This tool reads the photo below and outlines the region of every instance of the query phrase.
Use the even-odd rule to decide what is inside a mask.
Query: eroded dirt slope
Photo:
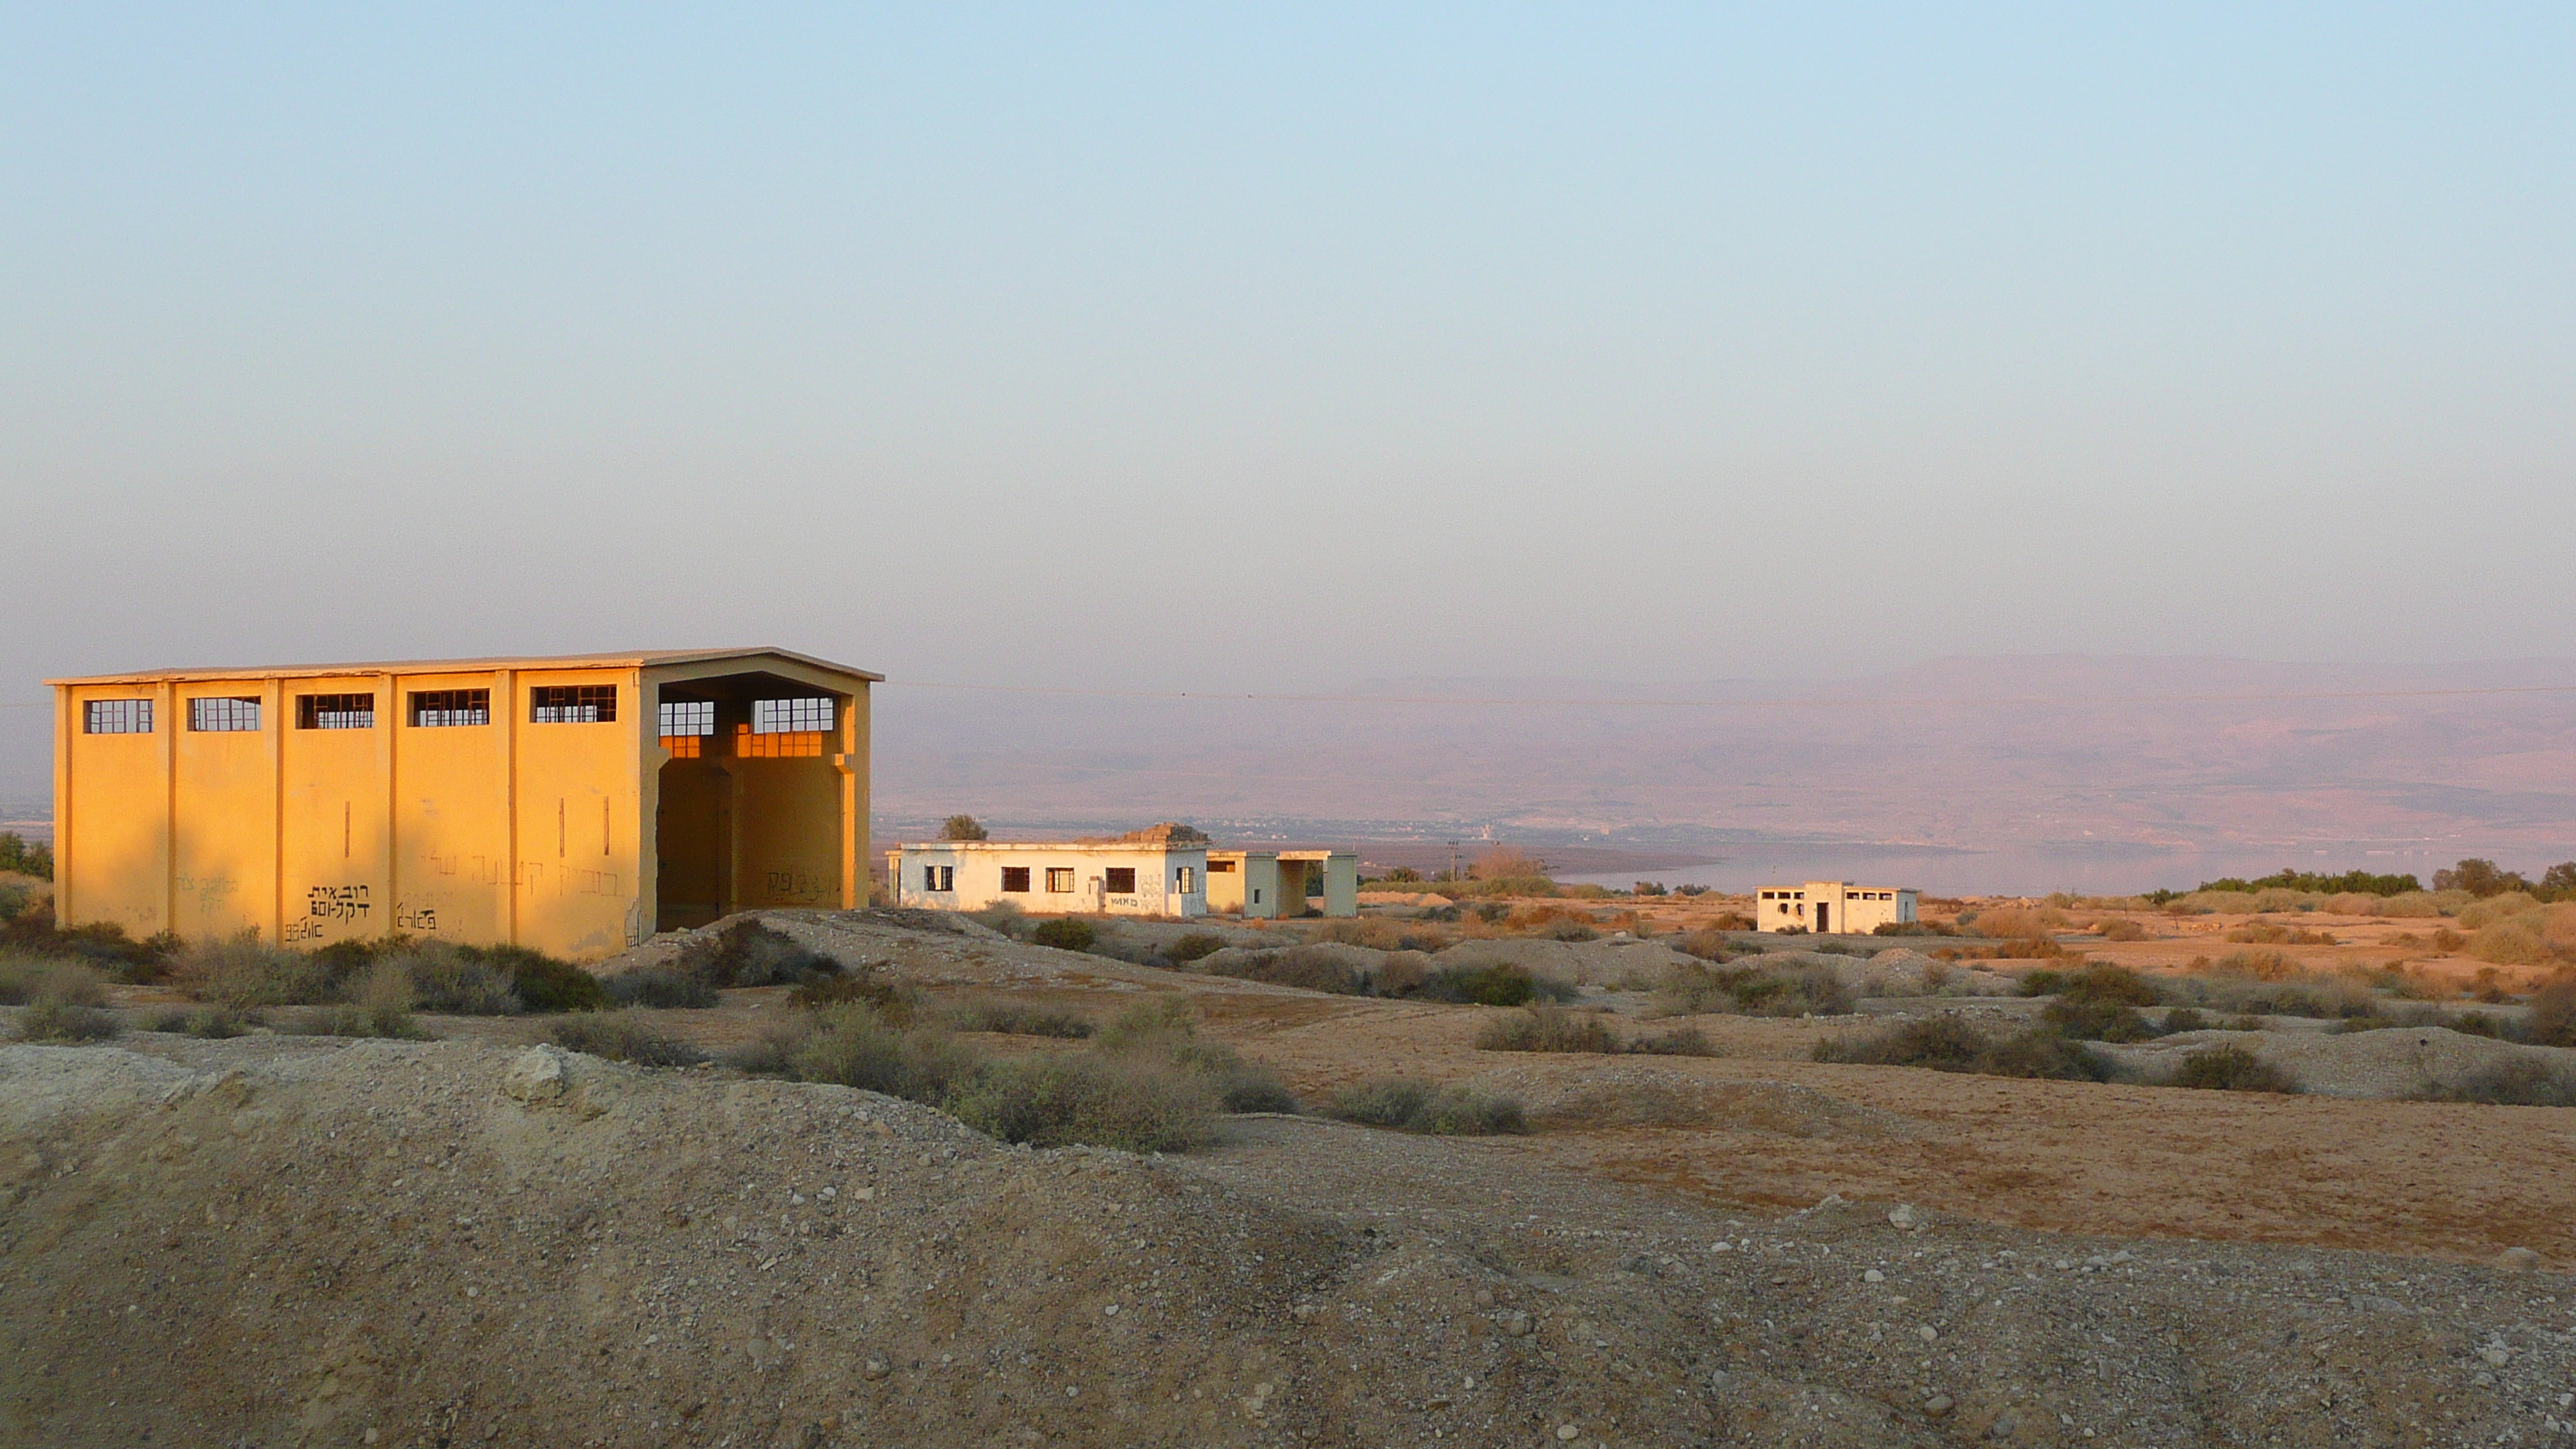
[[[130,1048],[0,1048],[0,1440],[29,1444],[1392,1444],[2374,1443],[2444,1445],[2556,1434],[2571,1373],[2567,1281],[2551,1275],[2282,1248],[2085,1241],[1933,1218],[1906,1232],[1879,1206],[1834,1206],[1775,1222],[1558,1168],[1531,1142],[1438,1142],[1293,1119],[1242,1119],[1225,1148],[1182,1159],[1002,1148],[925,1109],[844,1089],[626,1069],[545,1049],[268,1038],[193,1044],[160,1037]]]

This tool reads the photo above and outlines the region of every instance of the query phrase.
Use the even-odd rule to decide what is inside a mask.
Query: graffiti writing
[[[308,893],[308,918],[348,922],[363,922],[371,908],[368,885],[312,886]]]
[[[792,901],[809,904],[819,903],[828,898],[837,898],[837,884],[813,872],[787,870],[765,872],[765,883],[768,899],[775,901]]]
[[[436,933],[439,928],[434,907],[397,904],[394,915],[395,930],[407,932],[414,931]]]
[[[321,940],[325,934],[323,921],[310,917],[287,922],[281,932],[281,943],[290,945],[300,942]]]

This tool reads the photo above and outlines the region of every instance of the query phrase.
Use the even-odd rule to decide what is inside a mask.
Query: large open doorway
[[[656,930],[692,929],[743,909],[840,906],[854,828],[844,809],[850,699],[763,672],[664,683],[659,690],[659,740],[670,758],[661,766],[655,836],[657,856]]]

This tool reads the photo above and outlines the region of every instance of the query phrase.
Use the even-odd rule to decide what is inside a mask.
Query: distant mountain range
[[[2576,660],[2438,665],[2301,665],[2228,659],[2064,657],[1949,658],[1897,673],[1817,685],[1732,681],[1668,687],[1579,680],[1391,679],[1300,698],[1103,696],[882,687],[876,717],[876,809],[881,816],[934,818],[959,809],[1015,820],[1116,824],[1161,819],[1335,823],[1345,833],[1377,823],[1394,833],[1463,828],[1553,838],[1802,840],[2006,850],[2084,846],[2255,854],[2309,844],[2556,860],[2576,855]]]

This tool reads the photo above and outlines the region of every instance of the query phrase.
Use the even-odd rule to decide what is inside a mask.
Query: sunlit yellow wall
[[[114,923],[138,938],[167,929],[171,872],[168,852],[170,707],[172,691],[163,685],[119,685],[58,690],[56,839],[58,912],[67,923]],[[153,699],[156,712],[155,733],[126,735],[82,734],[82,711],[87,700]]]
[[[391,909],[387,827],[392,799],[388,769],[392,742],[385,675],[283,680],[279,743],[283,757],[282,935],[287,944],[306,947],[387,935]],[[375,696],[376,728],[325,730],[296,728],[296,698],[316,694]]]
[[[186,937],[223,937],[272,927],[277,913],[277,729],[274,681],[181,686],[169,721],[175,764],[172,822],[172,929]],[[261,728],[256,731],[204,732],[190,726],[191,700],[241,697],[261,701]]]
[[[644,938],[651,926],[639,898],[637,732],[647,729],[633,671],[532,671],[517,672],[512,688],[517,760],[518,940],[579,959],[606,956]],[[531,691],[540,686],[612,683],[619,689],[617,720],[603,723],[538,723],[531,721]]]

